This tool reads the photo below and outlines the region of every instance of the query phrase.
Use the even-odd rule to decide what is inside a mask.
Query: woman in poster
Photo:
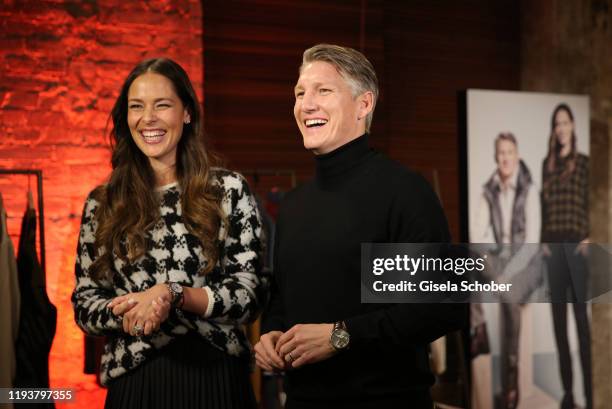
[[[547,261],[549,282],[552,301],[552,312],[561,378],[564,394],[561,404],[561,409],[574,409],[572,364],[567,331],[567,301],[572,302],[578,336],[584,388],[587,409],[593,408],[592,397],[590,331],[586,304],[588,271],[585,257],[589,231],[588,170],[588,156],[578,153],[573,112],[567,104],[559,104],[553,111],[548,153],[543,163],[542,184],[542,243],[560,243],[544,247],[543,251]]]

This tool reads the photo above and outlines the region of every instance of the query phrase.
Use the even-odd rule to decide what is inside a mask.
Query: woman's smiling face
[[[138,147],[149,160],[154,170],[160,170],[173,166],[176,162],[177,146],[182,136],[184,123],[189,123],[189,113],[176,93],[171,81],[163,75],[151,72],[147,72],[134,80],[128,91],[128,107],[127,122],[133,139]]]

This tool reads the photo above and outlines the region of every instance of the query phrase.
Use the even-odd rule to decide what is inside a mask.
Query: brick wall
[[[95,386],[93,376],[82,375],[82,334],[74,323],[69,297],[74,283],[73,274],[74,255],[82,206],[88,191],[105,179],[110,169],[105,128],[110,110],[125,76],[136,63],[147,57],[167,56],[179,62],[191,76],[199,96],[203,96],[202,10],[199,2],[194,0],[120,1],[115,0],[95,1],[4,0],[0,6],[0,168],[34,168],[43,170],[44,180],[45,229],[48,293],[59,312],[57,333],[51,353],[51,383],[53,387],[76,387],[78,402],[94,399],[94,406],[88,403],[87,407],[101,407],[105,393]],[[36,181],[25,176],[0,176],[0,188],[9,217],[8,224],[9,231],[16,244],[28,185],[35,191]]]
[[[521,22],[522,29],[521,46],[521,89],[536,92],[558,92],[590,95],[590,202],[590,240],[594,243],[610,243],[612,235],[612,54],[609,49],[612,44],[612,9],[608,1],[566,1],[522,0],[521,5],[523,12]],[[610,379],[612,375],[612,304],[600,302],[591,306],[591,338],[592,342],[594,403],[595,409],[608,409],[612,398]],[[593,273],[592,280],[610,280],[609,276]],[[581,382],[581,378],[574,373],[574,384]],[[592,257],[591,263],[601,262]],[[609,244],[601,245],[609,248]]]

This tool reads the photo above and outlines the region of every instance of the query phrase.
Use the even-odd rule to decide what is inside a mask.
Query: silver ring
[[[136,324],[133,326],[133,330],[136,336],[142,336],[143,334],[143,327],[138,324]]]
[[[291,354],[291,352],[290,352],[286,355],[288,356],[290,360],[289,362],[293,362],[295,360]]]

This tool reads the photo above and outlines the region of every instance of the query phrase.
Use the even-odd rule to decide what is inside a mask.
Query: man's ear
[[[358,96],[359,108],[358,119],[363,119],[373,110],[374,106],[374,97],[372,91],[367,91]]]

